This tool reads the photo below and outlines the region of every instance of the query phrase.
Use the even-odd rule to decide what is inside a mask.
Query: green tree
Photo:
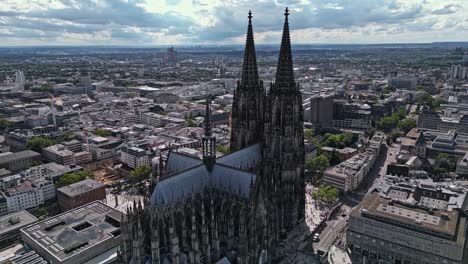
[[[327,156],[322,154],[316,157],[307,159],[306,162],[306,168],[314,173],[322,174],[329,166],[330,168],[330,163],[328,158]]]
[[[330,186],[320,186],[317,190],[316,189],[312,195],[314,199],[320,201],[328,203],[330,203],[336,200],[339,194],[339,190],[337,188]]]
[[[130,179],[135,182],[139,182],[145,179],[148,179],[151,173],[151,169],[150,166],[146,165],[141,165],[143,166],[140,166],[131,171],[128,176],[129,176]]]
[[[0,129],[3,129],[11,127],[14,124],[9,121],[3,118],[0,118]]]
[[[97,135],[102,137],[106,137],[111,135],[113,134],[109,131],[104,129],[99,128],[97,129],[93,132],[93,133]]]
[[[43,148],[45,148],[54,144],[55,143],[51,140],[43,137],[36,137],[34,138],[28,139],[26,143],[26,147],[29,149],[40,153],[41,152]]]
[[[313,141],[315,139],[314,136],[314,130],[312,129],[305,129],[304,132],[304,138],[310,141]]]
[[[217,145],[216,148],[217,151],[223,153],[225,155],[229,153],[230,151],[229,147],[221,145]]]
[[[398,128],[405,134],[409,132],[411,129],[416,127],[416,120],[409,118],[408,118],[401,120],[398,124]]]
[[[50,84],[43,84],[39,87],[35,87],[30,90],[33,92],[52,92],[53,90]]]
[[[188,126],[191,127],[196,127],[197,125],[193,119],[189,117],[188,117],[184,120],[186,121]]]
[[[455,170],[455,165],[451,158],[445,153],[439,153],[436,158],[434,172],[439,173],[447,173]]]
[[[40,208],[38,208],[36,212],[37,216],[40,217],[47,216],[48,214],[48,212],[46,208],[42,207]]]
[[[90,171],[78,171],[80,172],[68,173],[66,174],[61,177],[60,178],[56,184],[56,187],[59,188],[65,186],[84,180],[88,178],[94,178],[94,173]]]
[[[330,155],[329,160],[331,166],[334,166],[342,162],[342,160],[341,155],[336,151],[334,149]]]

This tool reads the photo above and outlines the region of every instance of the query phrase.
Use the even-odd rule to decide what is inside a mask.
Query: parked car
[[[313,238],[313,242],[317,242],[321,239],[319,239],[320,234],[319,233],[315,233],[317,234],[314,234]]]

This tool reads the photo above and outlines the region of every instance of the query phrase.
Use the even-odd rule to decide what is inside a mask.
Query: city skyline
[[[296,44],[362,44],[385,43],[425,43],[447,41],[468,41],[465,33],[468,26],[468,9],[461,0],[439,2],[434,0],[425,0],[401,1],[397,0],[381,1],[317,1],[295,0],[261,1],[213,1],[209,0],[123,1],[94,1],[90,0],[80,1],[65,0],[43,1],[13,1],[5,0],[0,9],[0,38],[1,46],[107,45],[188,45],[193,44],[214,45],[243,44],[245,37],[245,20],[250,9],[253,13],[253,23],[256,30],[256,43],[261,44],[273,44],[279,42],[281,33],[281,13],[287,5],[291,11],[291,22],[294,26],[291,31],[291,36]]]

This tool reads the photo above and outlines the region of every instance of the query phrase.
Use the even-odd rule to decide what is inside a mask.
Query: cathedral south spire
[[[278,63],[275,83],[277,88],[283,89],[290,88],[294,88],[296,85],[294,79],[293,65],[291,47],[288,16],[289,16],[289,11],[287,7],[284,14],[285,18],[284,24],[281,43]]]

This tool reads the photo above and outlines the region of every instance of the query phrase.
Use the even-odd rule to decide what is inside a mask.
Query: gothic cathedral
[[[260,258],[265,262],[273,264],[278,257],[277,249],[284,235],[304,220],[305,199],[304,186],[304,151],[302,95],[294,77],[288,19],[289,13],[286,8],[284,26],[275,81],[267,93],[258,74],[251,13],[249,12],[246,44],[241,79],[238,83],[233,100],[230,154],[216,158],[216,138],[211,134],[210,117],[210,105],[207,100],[205,131],[203,139],[203,160],[174,151],[170,152],[162,172],[147,205],[135,204],[122,219],[122,241],[119,253],[121,263],[215,263],[224,258],[231,263],[259,263]]]

